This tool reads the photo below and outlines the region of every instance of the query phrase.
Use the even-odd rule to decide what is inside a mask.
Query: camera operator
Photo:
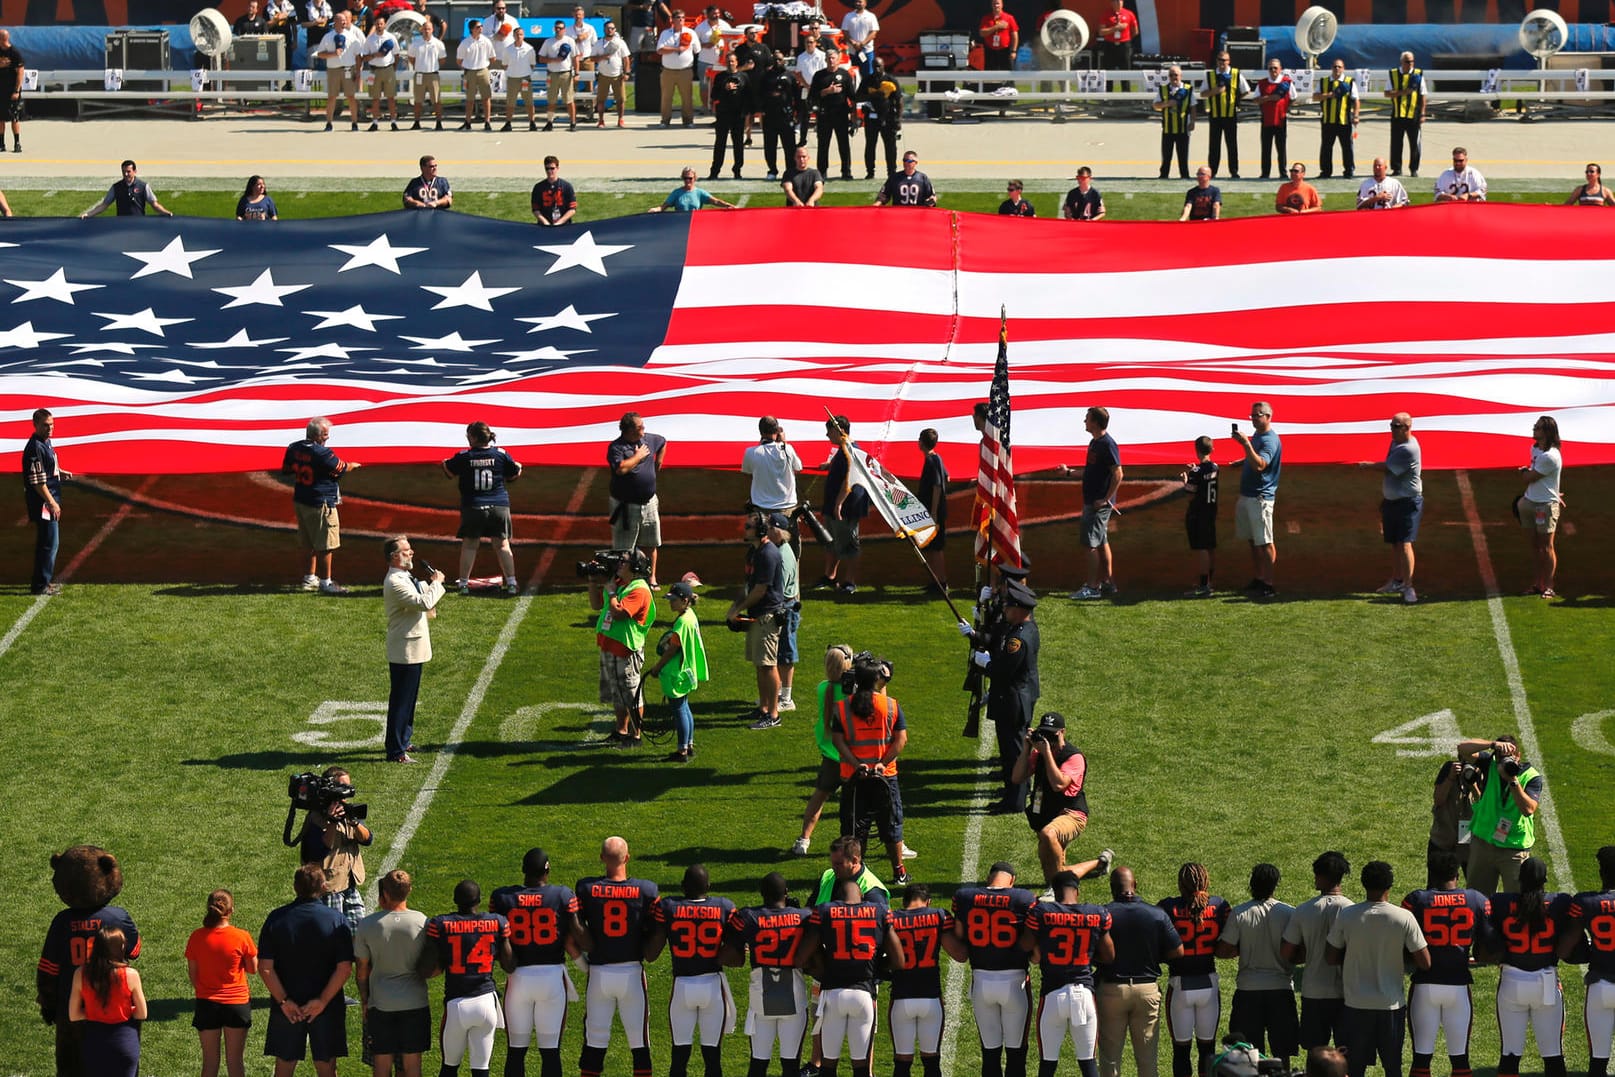
[[[349,773],[341,767],[333,766],[322,772],[321,777],[337,784],[331,796],[307,812],[300,838],[301,864],[318,866],[324,870],[325,880],[322,899],[325,905],[343,914],[352,930],[366,913],[360,888],[366,879],[361,847],[372,844],[373,836],[358,812],[350,812],[346,803],[355,793]]]
[[[1088,818],[1085,791],[1086,763],[1085,754],[1065,741],[1066,721],[1060,713],[1050,711],[1042,715],[1035,729],[1024,738],[1009,779],[1017,784],[1031,780],[1031,793],[1026,809],[1028,823],[1038,837],[1038,853],[1046,884],[1052,886],[1052,879],[1066,868],[1065,856],[1067,847],[1078,838],[1087,826]]]
[[[1467,872],[1468,885],[1485,894],[1519,891],[1520,869],[1535,841],[1535,817],[1545,783],[1541,771],[1522,759],[1518,742],[1512,735],[1503,735],[1492,741],[1463,741],[1457,747],[1462,780],[1476,788],[1471,820],[1471,838]]]
[[[899,788],[897,761],[908,742],[906,718],[896,700],[876,689],[883,663],[878,659],[857,663],[853,670],[854,691],[850,699],[838,703],[831,736],[839,757],[839,771],[842,787],[840,806],[841,833],[866,844],[870,827],[875,826],[891,860],[894,885],[907,885],[910,879],[903,865],[902,804]]]
[[[651,571],[643,555],[633,549],[611,551],[597,559],[612,568],[611,578],[604,583],[591,575],[589,587],[591,607],[600,611],[596,626],[596,642],[600,651],[599,702],[612,704],[617,726],[611,738],[613,748],[634,748],[642,743],[643,705],[642,675],[645,642],[656,612],[653,592],[645,577]]]
[[[740,472],[751,477],[747,511],[790,513],[798,504],[796,475],[804,469],[796,450],[787,442],[784,428],[775,416],[762,416],[758,422],[760,441],[744,451]]]
[[[1471,839],[1472,809],[1477,790],[1474,782],[1463,781],[1463,764],[1455,759],[1447,759],[1439,769],[1435,781],[1432,808],[1432,823],[1428,842],[1427,865],[1431,870],[1429,885],[1435,886],[1444,881],[1433,872],[1440,854],[1452,854],[1462,868],[1466,866]]]

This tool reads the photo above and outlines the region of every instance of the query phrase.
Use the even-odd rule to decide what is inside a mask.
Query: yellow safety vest
[[[1323,115],[1322,124],[1334,126],[1348,126],[1351,121],[1351,89],[1354,81],[1350,75],[1337,80],[1330,77],[1324,78],[1322,90],[1324,97],[1322,104]],[[1338,90],[1340,96],[1335,96]]]
[[[1193,98],[1192,90],[1186,84],[1180,83],[1179,88],[1181,95],[1177,100],[1172,98],[1172,88],[1170,82],[1161,86],[1158,92],[1158,100],[1167,102],[1167,106],[1161,113],[1162,130],[1164,134],[1171,135],[1184,134],[1189,131]]]
[[[1236,114],[1241,78],[1241,71],[1231,67],[1226,79],[1214,70],[1206,72],[1206,98],[1208,114],[1214,118],[1233,118]]]
[[[1405,74],[1398,68],[1389,71],[1389,80],[1391,89],[1396,91],[1411,90],[1412,92],[1393,98],[1393,117],[1400,119],[1415,119],[1421,116],[1425,95],[1422,69],[1416,68]]]

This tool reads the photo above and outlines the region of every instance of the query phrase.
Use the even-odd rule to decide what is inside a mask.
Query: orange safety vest
[[[884,693],[876,693],[873,698],[874,706],[872,715],[862,718],[853,713],[847,700],[838,701],[838,724],[850,750],[840,761],[840,776],[843,782],[853,777],[860,763],[874,767],[881,776],[896,777],[898,763],[894,760],[881,769],[879,765],[892,740],[898,708],[897,703]]]

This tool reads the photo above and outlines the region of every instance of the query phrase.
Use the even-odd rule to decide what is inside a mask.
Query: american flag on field
[[[1021,566],[1022,562],[1011,446],[1011,406],[1009,390],[1008,336],[1007,319],[1001,314],[998,351],[981,437],[976,491],[973,509],[974,552],[977,562]]]
[[[1378,459],[1393,412],[1412,412],[1428,468],[1521,464],[1536,414],[1555,414],[1572,464],[1615,461],[1614,218],[1562,208],[1491,204],[1226,221],[1207,227],[1135,222],[1089,227],[934,210],[751,211],[626,217],[557,231],[454,213],[405,213],[261,224],[206,219],[10,220],[0,239],[0,467],[14,468],[35,406],[53,409],[64,467],[89,474],[271,469],[311,415],[330,415],[339,453],[365,463],[433,461],[462,444],[466,421],[486,419],[525,464],[598,465],[625,409],[672,442],[675,465],[734,467],[765,413],[812,429],[826,402],[852,419],[857,440],[901,476],[919,472],[918,431],[936,426],[949,467],[965,471],[978,446],[969,411],[991,382],[1001,308],[1016,320],[1016,463],[1024,474],[1069,458],[1087,405],[1105,404],[1130,465],[1184,463],[1196,435],[1221,433],[1259,398],[1272,402],[1288,463]],[[825,243],[826,227],[856,243]]]

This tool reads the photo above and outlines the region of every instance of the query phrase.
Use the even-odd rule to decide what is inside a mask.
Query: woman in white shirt
[[[1534,581],[1529,593],[1546,598],[1556,597],[1553,585],[1557,561],[1554,540],[1563,500],[1560,490],[1562,463],[1559,432],[1555,418],[1545,415],[1539,417],[1534,426],[1530,465],[1522,468],[1531,480],[1517,504],[1519,521],[1532,538]]]

